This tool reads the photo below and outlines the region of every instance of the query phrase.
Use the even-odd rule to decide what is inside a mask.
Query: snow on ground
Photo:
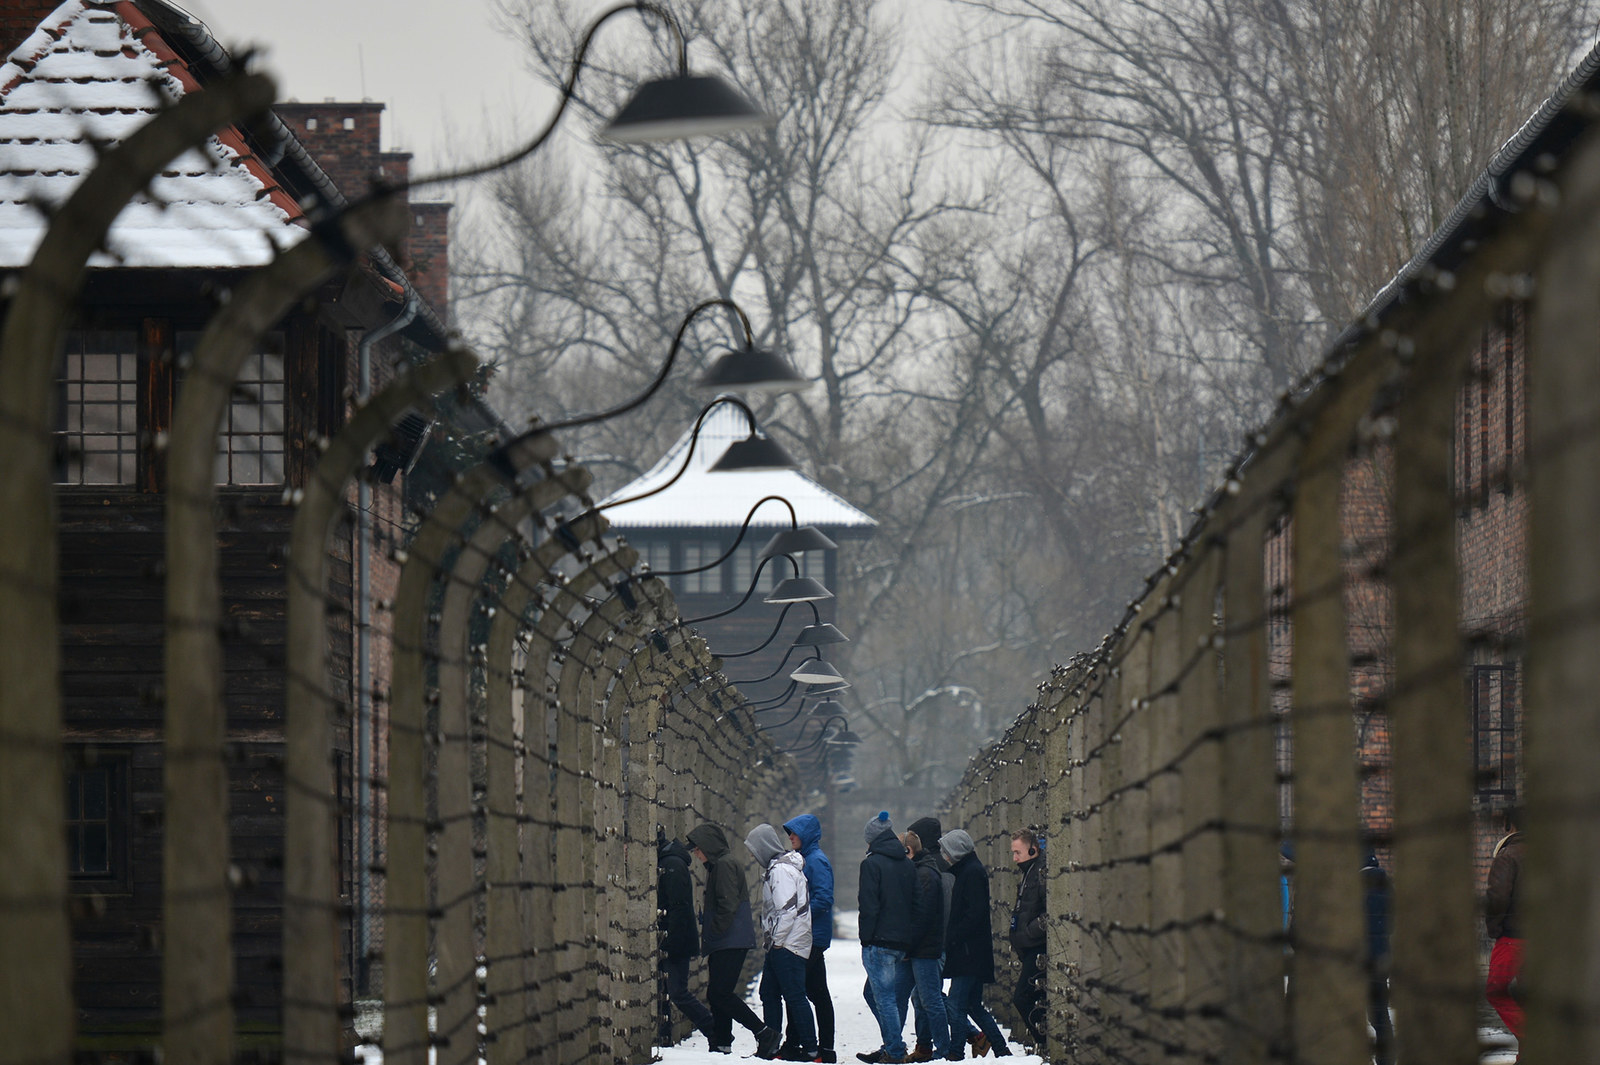
[[[870,1013],[861,993],[865,978],[853,911],[836,915],[836,937],[827,952],[828,981],[836,1016],[836,1050],[840,1063],[859,1065],[855,1054],[880,1049],[881,1038],[875,1017]],[[735,1023],[733,1057],[710,1053],[705,1038],[696,1032],[678,1046],[657,1049],[656,1054],[663,1065],[726,1065],[740,1057],[754,1058],[754,1036]],[[1011,1032],[1002,1024],[1014,1053],[1007,1065],[1043,1065],[1042,1057],[1023,1054],[1022,1042],[1010,1038]],[[356,1060],[364,1065],[382,1065],[382,1053],[378,1046],[366,1045],[356,1049]],[[995,996],[1010,993],[996,984],[986,988],[985,1003],[995,1001]],[[904,1029],[908,1048],[915,1044],[913,1025],[909,1016]],[[762,1010],[754,991],[748,998],[758,1015]],[[967,1061],[973,1060],[968,1049]]]
[[[861,992],[865,977],[858,940],[851,938],[841,938],[839,933],[855,934],[854,912],[836,915],[836,937],[826,954],[829,986],[836,1014],[836,1049],[840,1064],[859,1065],[856,1053],[879,1050],[881,1038],[876,1020],[867,1007]],[[710,1053],[703,1036],[695,1033],[678,1046],[658,1049],[658,1054],[663,1065],[729,1065],[730,1056]],[[734,1058],[754,1055],[754,1036],[736,1024],[734,1028]],[[1007,1065],[1042,1065],[1042,1057],[1022,1054],[1022,1043],[1010,1037],[1010,1031],[1002,1024],[1014,1053]],[[1010,993],[998,985],[986,987],[986,1002],[996,1001],[995,996]],[[915,1043],[912,1020],[908,1017],[904,1032],[908,1048]],[[758,1014],[762,1008],[753,994],[750,999]],[[996,1060],[991,1056],[982,1060],[992,1062]],[[972,1061],[969,1047],[966,1060]]]

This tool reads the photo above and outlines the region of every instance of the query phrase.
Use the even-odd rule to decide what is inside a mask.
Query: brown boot
[[[932,1060],[933,1056],[931,1044],[925,1043],[918,1043],[915,1047],[904,1059],[905,1062],[927,1062]]]
[[[986,1055],[990,1049],[990,1045],[986,1036],[981,1032],[977,1032],[969,1037],[969,1042],[972,1048],[973,1058],[978,1058]]]

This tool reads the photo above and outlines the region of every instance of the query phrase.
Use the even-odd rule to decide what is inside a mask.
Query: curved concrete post
[[[515,806],[505,768],[510,760],[510,717],[498,722],[487,718],[485,705],[475,705],[471,673],[474,660],[480,657],[471,646],[473,602],[493,603],[484,583],[500,549],[510,541],[527,546],[519,527],[523,521],[572,496],[582,502],[591,476],[579,466],[557,473],[545,467],[545,476],[502,502],[481,507],[484,518],[461,547],[445,587],[439,624],[441,654],[438,665],[439,713],[447,741],[459,737],[448,763],[441,752],[440,777],[444,787],[447,764],[465,765],[471,753],[465,739],[483,735],[487,788],[484,794],[486,885],[486,956],[490,954],[488,996],[511,990],[503,979],[507,966],[495,964],[508,916],[495,885],[516,880],[517,855],[514,819],[509,822],[499,814]],[[476,813],[468,820],[446,821],[440,855],[439,890],[442,898],[455,899],[476,892],[473,830]],[[475,1023],[477,1002],[472,995],[476,951],[455,951],[462,960],[448,972],[441,946],[438,979],[449,1000],[457,1003],[452,1015],[455,1023]],[[471,912],[462,905],[444,916],[438,937],[441,944],[476,941]],[[482,665],[487,671],[495,665],[483,648]],[[520,1026],[508,1036],[513,1046],[523,1034]],[[512,828],[510,839],[496,828]],[[504,738],[503,749],[494,739]]]
[[[388,916],[386,920],[384,1057],[404,1065],[426,1065],[429,1046],[429,902],[427,888],[427,760],[426,657],[429,595],[453,542],[460,539],[462,526],[500,481],[482,465],[459,478],[418,530],[404,558],[395,602],[389,794]],[[468,1020],[460,1016],[460,1003],[474,996],[474,952],[471,945],[440,937],[439,986],[456,991],[450,998],[456,1009],[440,1008],[437,1042],[446,1043],[457,1029],[467,1028],[473,1049],[477,1042],[475,1001]],[[444,736],[465,736],[466,722],[440,720],[435,735],[439,753],[437,815],[441,824],[470,820],[471,786],[469,768],[446,764],[454,755]],[[546,461],[556,450],[550,437],[537,437],[526,444],[533,461]],[[438,905],[445,911],[470,906],[470,899],[452,898],[442,890]],[[451,862],[441,853],[438,868],[447,870]],[[463,968],[467,986],[464,995],[460,990]],[[471,875],[470,841],[465,862]]]
[[[464,349],[450,352],[409,372],[370,399],[333,438],[304,491],[291,533],[287,648],[286,781],[284,960],[284,1057],[327,1061],[338,1057],[341,1024],[338,1007],[338,883],[336,847],[337,804],[331,774],[332,731],[329,718],[339,700],[330,689],[327,618],[328,540],[345,509],[349,486],[365,463],[369,450],[405,410],[426,404],[430,396],[467,383],[479,362]]]
[[[626,562],[609,553],[601,553],[553,595],[540,626],[548,631],[547,619],[557,620],[572,634],[562,641],[561,668],[557,677],[557,751],[565,770],[558,780],[556,792],[556,858],[558,883],[589,883],[596,870],[596,800],[601,781],[596,771],[604,741],[593,706],[585,705],[580,687],[587,655],[594,651],[592,634],[584,633],[578,618],[590,612],[590,592],[597,588],[609,590],[609,579],[627,572],[635,553],[625,548]],[[600,945],[597,917],[599,900],[594,890],[560,892],[556,899],[558,928],[568,930],[562,949],[565,960],[562,970],[572,982],[559,1029],[562,1060],[583,1060],[606,1053],[599,1027],[591,1022],[599,1003],[600,986],[596,953]]]
[[[559,757],[552,758],[551,731],[554,696],[547,688],[547,666],[555,647],[553,638],[527,622],[530,614],[538,611],[542,621],[546,601],[542,588],[558,588],[564,579],[556,572],[563,559],[576,557],[583,544],[597,542],[606,523],[592,511],[565,524],[565,534],[550,536],[526,554],[502,593],[490,631],[487,656],[490,663],[511,662],[519,634],[525,634],[529,643],[522,670],[490,668],[486,678],[486,711],[491,724],[521,714],[521,764],[510,768],[524,783],[520,822],[525,826],[516,900],[490,890],[490,919],[498,930],[510,922],[512,906],[521,929],[519,950],[525,960],[521,968],[491,966],[490,1017],[499,1017],[495,1030],[515,1032],[524,1047],[522,1055],[501,1057],[500,1039],[490,1046],[490,1056],[507,1064],[529,1058],[543,1060],[555,1053],[558,989],[554,905],[539,905],[538,891],[551,895],[554,878],[554,788],[561,775]],[[496,766],[490,765],[490,787],[496,787]]]
[[[166,536],[164,775],[166,801],[163,866],[164,926],[163,1007],[167,1020],[166,1051],[183,1060],[227,1060],[232,1030],[232,980],[229,801],[224,751],[227,717],[223,694],[222,609],[214,503],[217,438],[240,368],[263,334],[308,293],[338,270],[343,262],[315,234],[250,275],[204,330],[177,400],[169,449]],[[392,201],[374,201],[340,217],[339,236],[350,247],[363,249],[398,238],[405,224],[404,206]],[[310,965],[311,987],[287,986],[318,999],[327,990],[319,982],[337,980],[336,955],[329,965]],[[331,769],[309,784],[332,796]]]
[[[107,153],[58,211],[11,299],[0,348],[0,571],[0,735],[0,852],[8,857],[7,875],[0,882],[0,1032],[0,1063],[68,1061],[74,1027],[65,853],[57,601],[58,568],[54,498],[55,369],[63,331],[90,255],[103,245],[114,218],[169,162],[225,126],[266,110],[276,95],[271,79],[242,73],[221,79],[204,92],[188,94]]]

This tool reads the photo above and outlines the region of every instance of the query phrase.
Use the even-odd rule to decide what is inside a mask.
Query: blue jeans
[[[899,1058],[906,1056],[906,1047],[901,1034],[902,1023],[896,1000],[896,989],[899,970],[905,959],[905,951],[885,947],[864,945],[862,949],[862,958],[873,1000],[872,1005],[878,1021],[883,1042],[881,1049],[886,1056]]]
[[[916,1007],[916,1037],[918,1043],[931,1043],[936,1056],[942,1058],[948,1055],[950,1031],[947,1020],[944,996],[942,992],[942,961],[938,958],[912,958],[902,965],[900,980],[897,990],[897,1005],[903,1023],[907,1004],[914,992]]]
[[[766,1027],[781,1031],[783,1027],[783,1012],[786,1005],[790,1024],[787,1040],[796,1046],[810,1050],[818,1046],[817,1032],[810,1003],[806,995],[806,960],[783,948],[772,948],[767,951],[760,983],[760,995]]]
[[[1007,1042],[994,1019],[982,1002],[983,981],[977,977],[961,976],[952,978],[948,1000],[948,1016],[953,1042],[964,1043],[972,1030],[966,1019],[972,1018],[994,1048],[1007,1047]]]

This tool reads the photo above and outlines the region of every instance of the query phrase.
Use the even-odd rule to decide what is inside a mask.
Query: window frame
[[[140,483],[143,461],[142,441],[146,436],[141,367],[143,362],[139,334],[136,329],[72,329],[65,333],[55,367],[56,415],[53,434],[57,447],[52,483],[65,488],[105,491],[130,490]],[[85,365],[90,358],[111,359],[121,372],[109,377],[69,376],[74,359]],[[118,479],[107,481],[82,479],[90,472],[91,456],[112,456]],[[90,411],[112,411],[116,429],[91,428]],[[118,441],[112,450],[89,449],[88,439]],[[114,397],[94,397],[90,390],[113,390]],[[122,425],[125,415],[132,424]],[[79,447],[72,451],[74,439]]]
[[[64,782],[69,795],[75,783],[89,773],[104,773],[106,781],[106,814],[105,819],[107,868],[105,872],[79,872],[72,861],[74,826],[83,824],[87,819],[72,817],[70,800],[64,808],[64,826],[67,833],[68,881],[72,893],[132,894],[132,854],[131,837],[132,815],[131,787],[132,761],[131,751],[92,744],[68,744],[66,751]]]

